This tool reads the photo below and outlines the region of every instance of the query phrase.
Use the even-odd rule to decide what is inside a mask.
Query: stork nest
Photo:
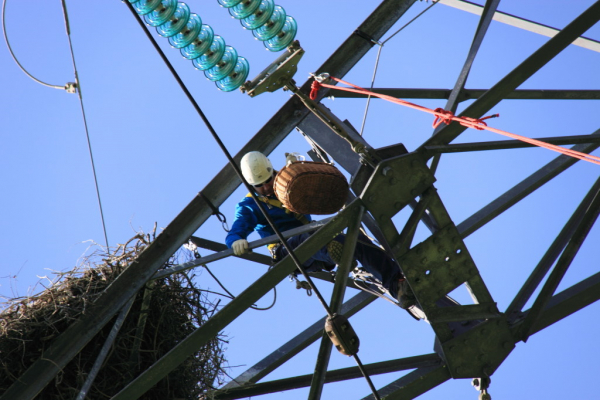
[[[63,332],[91,306],[109,284],[116,279],[151,241],[151,234],[138,234],[124,245],[120,245],[110,254],[99,250],[70,272],[57,274],[57,281],[36,296],[8,300],[0,316],[0,393],[4,393],[52,344],[53,340]],[[195,287],[191,278],[182,272],[150,282],[138,293],[101,368],[87,393],[86,399],[109,399],[211,317],[218,305],[209,302],[204,292]],[[220,334],[202,347],[177,368],[143,395],[141,399],[198,399],[204,393],[222,384],[225,375],[224,336]],[[43,390],[36,399],[44,400],[75,399],[83,386],[119,314],[119,312]],[[190,255],[179,252],[169,260],[165,268],[186,261]]]

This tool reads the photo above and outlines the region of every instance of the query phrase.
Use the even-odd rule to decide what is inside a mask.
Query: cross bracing
[[[358,157],[311,114],[296,98],[292,97],[234,157],[237,162],[247,150],[260,150],[269,154],[296,127],[315,142],[352,177],[355,200],[319,230],[298,252],[299,257],[307,257],[311,250],[322,246],[330,235],[356,222],[358,213],[367,212],[363,221],[400,263],[426,314],[437,339],[435,354],[427,354],[417,359],[390,360],[385,366],[367,364],[372,373],[418,368],[379,390],[383,398],[412,398],[452,378],[467,378],[493,374],[519,341],[597,300],[597,275],[592,276],[557,294],[553,290],[596,219],[598,211],[597,185],[592,187],[540,264],[507,311],[498,308],[463,240],[576,162],[564,156],[557,157],[488,205],[455,225],[435,187],[436,176],[426,163],[433,158],[452,150],[452,146],[470,146],[466,144],[450,144],[465,130],[455,124],[441,129],[421,146],[407,155],[403,149],[375,149],[382,159],[374,168],[360,164]],[[210,216],[211,210],[201,196],[197,196],[144,253],[117,281],[86,316],[58,338],[42,360],[38,361],[3,398],[32,398],[58,371],[127,301],[156,271]],[[130,384],[116,398],[138,398],[151,385],[185,360],[195,346],[217,333],[288,275],[295,268],[288,260],[280,263],[219,312],[213,319]],[[483,92],[463,113],[475,117],[484,115],[492,106],[514,94],[519,86],[597,21],[600,7],[597,3],[490,89]],[[287,355],[274,360],[269,355],[262,361],[259,373],[253,368],[214,395],[218,398],[237,398],[310,385],[308,377],[298,377],[291,382],[256,383],[285,360]],[[341,77],[374,45],[362,35],[353,34],[318,71]],[[357,30],[378,41],[414,1],[398,2],[385,1]],[[201,192],[218,207],[240,183],[227,165]],[[462,284],[467,284],[476,301],[471,306],[439,307],[436,301]],[[590,134],[587,142],[583,131],[561,138],[561,144],[577,144],[578,150],[589,153],[597,148],[597,133]],[[552,274],[531,310],[522,309],[535,286],[550,269]],[[356,376],[356,371],[326,371],[326,367],[314,375],[321,374],[320,385],[329,380]],[[341,308],[352,314],[374,299],[361,293]],[[427,220],[431,236],[420,243],[412,243],[417,225]],[[404,226],[396,226],[393,217],[404,208],[412,209],[411,216]],[[290,357],[306,346],[293,339],[285,346]],[[319,339],[321,327],[317,322],[310,329],[311,340]],[[471,145],[474,151],[495,147],[487,142]],[[509,148],[518,144],[503,143],[494,148]],[[463,90],[461,83],[454,91],[459,99]],[[531,91],[531,97],[544,96],[541,92]],[[310,82],[306,82],[301,89],[306,93]],[[222,257],[232,254],[224,249]],[[478,32],[486,32],[481,23]],[[488,12],[495,2],[488,2]]]

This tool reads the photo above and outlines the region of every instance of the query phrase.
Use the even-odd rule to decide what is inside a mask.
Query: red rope
[[[486,130],[519,140],[533,145],[555,151],[569,156],[600,165],[600,157],[593,156],[588,154],[565,148],[534,139],[529,138],[487,126],[484,120],[491,118],[499,117],[499,113],[480,118],[462,117],[456,116],[451,112],[438,107],[434,110],[387,95],[376,93],[334,77],[329,77],[333,80],[344,84],[351,87],[341,87],[314,81],[311,87],[310,98],[315,100],[317,96],[318,90],[322,87],[334,89],[376,97],[398,104],[434,115],[433,128],[436,128],[443,123],[447,125],[454,121],[459,123],[463,126],[479,130]]]
[[[321,83],[316,80],[315,80],[312,82],[311,89],[309,96],[311,100],[316,100],[319,89],[322,87]]]

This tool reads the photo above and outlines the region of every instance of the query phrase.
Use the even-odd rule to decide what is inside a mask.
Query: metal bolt
[[[393,169],[391,167],[387,166],[382,169],[382,174],[385,176],[392,176],[393,174]]]

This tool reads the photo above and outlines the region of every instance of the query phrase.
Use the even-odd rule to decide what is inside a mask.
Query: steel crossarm
[[[519,183],[456,226],[462,238],[465,238],[502,213],[567,169],[575,164],[579,160],[565,155],[560,155],[553,160],[542,167]],[[586,153],[588,153],[600,147],[600,143],[591,143],[573,146],[572,149]],[[595,139],[600,137],[600,129],[589,135]]]
[[[503,96],[505,100],[594,100],[600,99],[600,91],[596,90],[542,89],[517,89]],[[404,99],[449,99],[452,89],[426,88],[373,88],[369,91],[376,93]],[[464,88],[458,96],[457,101],[462,102],[468,100],[478,99],[489,89],[472,89]],[[338,89],[330,89],[330,96],[337,98],[369,98],[368,94],[350,92]]]
[[[210,393],[211,399],[218,400],[226,400],[243,398],[305,387],[309,386],[312,379],[312,374],[282,379],[256,384],[220,390]],[[423,367],[440,366],[443,362],[436,353],[427,354],[380,362],[364,365],[365,368],[370,375],[374,375],[400,371]],[[336,382],[363,377],[357,366],[341,369],[328,371],[325,377],[325,383]]]

